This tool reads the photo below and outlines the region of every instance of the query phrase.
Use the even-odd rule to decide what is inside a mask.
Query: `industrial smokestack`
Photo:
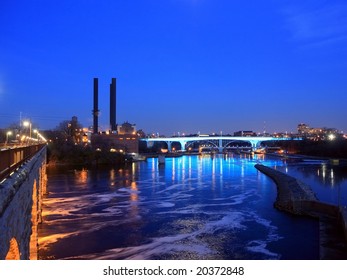
[[[116,78],[112,78],[112,81],[110,85],[110,123],[111,131],[117,131],[116,118]]]
[[[98,103],[98,78],[94,78],[94,105],[92,113],[93,113],[93,133],[96,134],[98,133],[98,118],[99,114]]]

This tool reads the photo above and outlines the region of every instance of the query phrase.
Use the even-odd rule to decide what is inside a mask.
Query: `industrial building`
[[[128,122],[123,123],[122,125],[118,126],[116,122],[116,78],[112,78],[110,86],[110,129],[107,131],[99,131],[99,113],[100,113],[98,105],[99,98],[98,83],[98,78],[94,78],[94,93],[93,116],[93,133],[91,136],[91,144],[93,148],[98,149],[104,150],[108,150],[112,152],[129,153],[138,153],[139,149],[139,138],[137,134],[136,127],[135,125]]]

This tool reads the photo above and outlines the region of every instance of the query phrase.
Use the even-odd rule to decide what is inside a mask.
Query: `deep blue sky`
[[[347,2],[343,0],[282,0],[247,1],[235,0],[115,0],[47,1],[1,0],[0,8],[0,128],[19,121],[19,116],[28,117],[42,129],[53,128],[61,121],[76,115],[84,126],[92,126],[93,77],[99,77],[100,106],[101,114],[100,124],[107,130],[109,115],[109,85],[112,77],[117,77],[117,123],[128,121],[147,132],[157,132],[168,135],[179,132],[192,133],[206,133],[215,132],[232,133],[238,130],[253,130],[257,132],[266,131],[296,131],[297,123],[304,122],[314,127],[334,127],[347,133]]]

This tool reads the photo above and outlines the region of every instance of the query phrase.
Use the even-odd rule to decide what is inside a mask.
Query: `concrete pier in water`
[[[320,255],[320,259],[347,259],[347,210],[333,205],[321,202],[317,199],[310,187],[293,177],[269,167],[259,164],[254,166],[260,171],[273,179],[277,186],[277,197],[273,207],[291,214],[308,216],[314,218],[319,219]]]

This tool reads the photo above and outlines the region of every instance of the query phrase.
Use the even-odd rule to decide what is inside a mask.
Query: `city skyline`
[[[347,67],[347,21],[344,15],[347,11],[347,6],[342,0],[326,1],[271,1],[250,3],[227,1],[188,0],[184,1],[90,1],[31,2],[23,1],[0,3],[0,24],[3,34],[0,46],[0,128],[19,121],[19,116],[30,119],[42,129],[53,129],[63,120],[69,120],[74,114],[85,127],[93,124],[93,77],[99,77],[100,125],[102,130],[108,129],[109,109],[109,84],[112,77],[117,77],[117,120],[119,124],[128,121],[144,131],[169,135],[176,133],[231,133],[241,130],[252,130],[256,132],[296,132],[298,124],[304,122],[313,127],[332,127],[347,132],[345,105],[347,101],[347,83],[345,78]]]

